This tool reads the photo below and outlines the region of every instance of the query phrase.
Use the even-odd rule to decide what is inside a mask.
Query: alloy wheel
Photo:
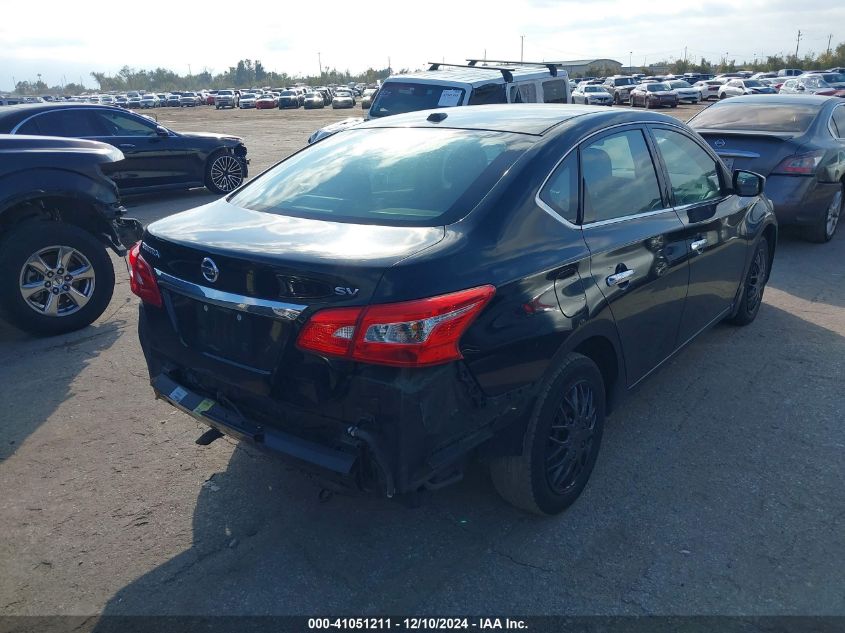
[[[751,265],[746,291],[747,295],[747,310],[752,313],[762,299],[763,290],[766,282],[767,262],[763,249],[758,249]]]
[[[842,211],[843,203],[843,193],[841,188],[834,197],[829,206],[826,217],[826,235],[828,238],[832,237],[835,231]]]
[[[222,155],[215,159],[210,170],[210,176],[213,183],[220,191],[227,192],[231,191],[240,186],[243,180],[243,170],[239,161],[233,157],[228,155]]]
[[[594,391],[588,381],[579,381],[571,386],[559,405],[550,429],[545,458],[546,475],[549,486],[557,494],[564,494],[576,484],[590,457],[596,424],[597,414]]]
[[[95,286],[95,271],[88,258],[81,252],[69,246],[54,245],[43,248],[29,257],[21,269],[19,280],[19,290],[24,301],[35,313],[51,317],[63,317],[75,313],[84,307],[91,300]]]

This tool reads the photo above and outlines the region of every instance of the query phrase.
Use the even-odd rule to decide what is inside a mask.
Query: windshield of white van
[[[462,88],[439,85],[405,82],[394,82],[390,81],[383,85],[371,107],[369,114],[371,118],[387,116],[396,114],[442,107],[451,107],[461,105],[466,91]]]

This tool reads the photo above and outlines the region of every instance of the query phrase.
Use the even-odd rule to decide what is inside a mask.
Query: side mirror
[[[157,136],[162,137],[167,137],[170,135],[169,131],[165,128],[163,126],[157,125],[155,129],[156,131]]]
[[[805,91],[805,86],[801,84],[800,84],[796,86],[796,90],[799,91]]]
[[[753,172],[742,170],[736,170],[733,172],[732,183],[734,192],[738,195],[744,197],[751,197],[760,195],[763,191],[766,179],[762,176]]]

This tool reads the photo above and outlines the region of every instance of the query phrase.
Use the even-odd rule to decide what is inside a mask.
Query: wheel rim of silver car
[[[93,294],[95,286],[95,271],[87,257],[79,251],[69,246],[55,245],[43,248],[30,256],[21,269],[19,284],[20,293],[26,304],[38,314],[51,317],[63,317],[78,312],[88,303]]]
[[[210,173],[213,184],[222,191],[232,191],[240,185],[243,179],[243,172],[240,163],[234,158],[230,156],[220,156],[212,164]]]
[[[571,386],[559,405],[549,433],[545,463],[547,480],[552,490],[558,494],[564,494],[575,485],[589,458],[592,448],[597,414],[593,389],[587,381],[580,381]]]
[[[827,215],[826,228],[827,236],[831,237],[834,233],[836,229],[841,212],[843,204],[842,205],[843,197],[842,190],[840,190],[834,197],[829,207]]]

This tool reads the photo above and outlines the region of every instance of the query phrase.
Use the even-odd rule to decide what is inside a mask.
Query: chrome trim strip
[[[717,155],[727,157],[731,157],[752,158],[750,159],[760,158],[760,154],[753,152],[741,150],[721,150],[717,149],[716,151]]]
[[[677,215],[674,208],[670,207],[657,210],[624,216],[590,223],[582,226],[584,230],[596,227],[600,227],[631,220],[667,213],[671,213],[677,217]]]
[[[252,314],[274,318],[282,318],[288,320],[295,320],[308,306],[263,299],[217,290],[189,282],[166,273],[158,269],[154,269],[158,282],[164,287],[176,293],[222,307]]]

